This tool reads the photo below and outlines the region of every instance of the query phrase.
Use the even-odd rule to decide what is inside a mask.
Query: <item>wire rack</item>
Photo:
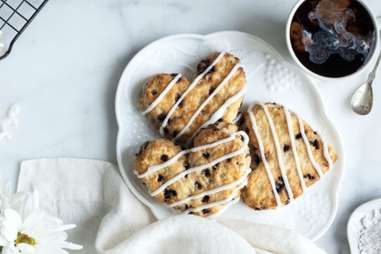
[[[0,43],[4,44],[5,48],[5,52],[0,52],[0,60],[8,56],[12,50],[14,44],[20,36],[30,24],[32,21],[46,4],[49,0],[0,0]]]

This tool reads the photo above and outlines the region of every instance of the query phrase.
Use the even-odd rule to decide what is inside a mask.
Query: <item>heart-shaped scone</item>
[[[246,82],[245,72],[240,64],[240,59],[229,53],[223,52],[221,53],[213,53],[199,63],[197,68],[198,74],[191,83],[186,77],[181,74],[158,74],[150,78],[144,87],[140,99],[140,107],[154,125],[159,130],[161,135],[174,140],[178,143],[183,144],[191,140],[202,128],[214,123],[220,119],[231,124],[236,117],[240,108],[243,98],[243,92]]]
[[[135,165],[137,177],[142,180],[151,196],[159,202],[164,203],[186,214],[194,214],[206,217],[220,213],[227,207],[240,199],[240,189],[247,184],[247,176],[251,172],[250,167],[251,158],[248,147],[249,138],[245,132],[237,130],[237,125],[219,122],[201,130],[195,137],[193,141],[193,147],[187,150],[183,150],[171,141],[163,138],[147,142],[142,146],[137,156]]]
[[[332,168],[333,164],[337,159],[337,155],[332,147],[323,141],[322,137],[295,113],[291,112],[283,106],[272,103],[266,104],[257,104],[250,107],[248,111],[243,114],[243,120],[242,129],[250,136],[250,142],[249,146],[252,157],[252,172],[249,177],[247,186],[242,191],[243,201],[249,206],[258,210],[274,208],[287,204],[294,199],[303,194],[306,189],[322,178],[322,176]]]

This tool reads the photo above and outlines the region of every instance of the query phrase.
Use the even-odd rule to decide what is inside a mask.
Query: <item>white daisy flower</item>
[[[34,193],[27,201],[20,211],[10,208],[3,209],[0,214],[0,254],[68,254],[67,250],[78,250],[82,249],[82,246],[68,242],[67,240],[68,236],[65,231],[75,228],[75,225],[66,225],[58,218],[49,215],[40,209],[39,210],[38,194]]]

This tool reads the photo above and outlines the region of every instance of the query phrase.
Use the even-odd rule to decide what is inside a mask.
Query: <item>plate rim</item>
[[[140,57],[146,49],[168,40],[185,38],[204,39],[208,37],[226,35],[230,34],[243,35],[265,44],[283,61],[294,68],[310,82],[310,87],[317,96],[317,99],[320,106],[319,108],[325,121],[327,121],[332,132],[337,138],[337,145],[338,143],[337,151],[340,151],[341,168],[338,173],[337,179],[334,179],[336,183],[332,191],[332,196],[334,200],[332,210],[327,222],[317,235],[310,239],[315,242],[326,233],[332,225],[337,214],[339,202],[339,195],[345,168],[345,158],[341,135],[337,130],[327,112],[325,104],[319,91],[316,84],[316,80],[311,77],[301,70],[294,66],[289,62],[284,59],[284,58],[272,44],[257,36],[249,33],[233,30],[225,30],[207,34],[187,33],[180,33],[167,36],[160,38],[149,43],[138,51],[128,62],[125,67],[119,80],[115,98],[115,112],[118,129],[116,144],[116,152],[118,167],[123,181],[136,198],[150,209],[156,219],[158,219],[152,207],[151,202],[147,201],[136,189],[131,187],[132,184],[127,176],[122,163],[122,155],[119,150],[121,139],[121,129],[119,108],[121,97],[121,90],[123,86],[123,82],[126,78],[127,74],[127,70],[131,62]]]

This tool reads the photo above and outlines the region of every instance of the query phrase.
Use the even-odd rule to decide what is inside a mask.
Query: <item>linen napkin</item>
[[[162,221],[156,222],[150,210],[137,200],[124,184],[118,172],[118,167],[109,162],[79,159],[63,159],[47,159],[24,161],[21,165],[18,186],[18,191],[39,191],[41,199],[41,207],[48,212],[61,218],[68,223],[75,223],[78,227],[70,233],[70,240],[84,245],[84,249],[75,253],[128,254],[143,254],[147,253],[164,254],[193,253],[204,254],[247,253],[306,254],[322,254],[326,253],[306,238],[286,230],[239,220],[232,220],[216,221],[189,215],[174,216]]]

